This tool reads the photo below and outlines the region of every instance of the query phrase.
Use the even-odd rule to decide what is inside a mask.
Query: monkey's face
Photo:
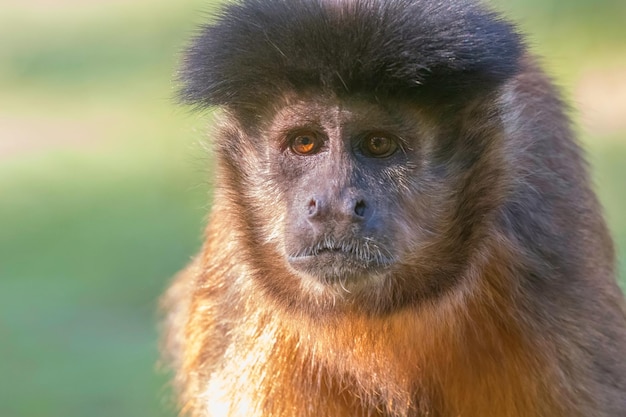
[[[399,273],[405,265],[415,265],[415,254],[432,245],[446,210],[449,192],[427,160],[436,133],[419,111],[405,103],[373,103],[362,100],[317,99],[292,100],[276,109],[270,122],[262,131],[255,158],[257,162],[246,177],[252,179],[251,188],[257,188],[253,200],[258,204],[252,212],[261,214],[255,226],[263,229],[260,240],[275,245],[287,266],[308,290],[333,290],[352,293],[395,284],[389,280],[401,280]]]

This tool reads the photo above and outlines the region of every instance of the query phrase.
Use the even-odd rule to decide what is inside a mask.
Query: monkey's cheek
[[[288,260],[291,267],[299,273],[316,280],[323,284],[333,285],[333,284],[354,282],[354,283],[370,281],[372,277],[380,277],[392,267],[391,262],[376,260],[366,260],[357,258],[351,255],[340,252],[325,252],[315,255],[307,256],[289,257]]]

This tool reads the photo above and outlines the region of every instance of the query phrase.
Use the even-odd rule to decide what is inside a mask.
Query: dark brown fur
[[[225,103],[215,137],[218,166],[216,194],[203,249],[191,266],[178,276],[162,302],[167,313],[165,351],[175,370],[182,412],[191,416],[260,417],[367,416],[426,417],[614,417],[626,415],[626,318],[622,293],[616,284],[613,247],[597,201],[589,186],[587,170],[556,92],[529,56],[522,56],[515,74],[461,100],[444,101],[393,95],[378,100],[368,94],[339,94],[327,87],[288,88],[252,110]],[[385,186],[366,182],[366,202],[385,212],[386,233],[394,235],[382,250],[393,255],[394,263],[381,273],[331,281],[317,280],[291,267],[285,255],[294,232],[298,240],[301,227],[289,228],[300,193],[336,186],[336,192],[361,192],[356,184],[371,171],[359,171],[346,150],[331,150],[362,126],[395,132],[409,143],[401,163],[385,166]],[[285,151],[276,145],[290,128],[313,124],[328,133],[328,155],[339,154],[344,162],[323,167],[323,158],[311,166],[302,157],[281,162]],[[304,187],[292,187],[307,177]]]

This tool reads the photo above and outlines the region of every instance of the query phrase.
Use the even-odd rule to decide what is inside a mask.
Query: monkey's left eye
[[[307,132],[303,133],[299,133],[295,135],[290,139],[290,143],[289,148],[295,153],[299,155],[310,155],[316,153],[322,145],[322,141],[315,133],[311,132]]]
[[[360,145],[363,152],[367,155],[372,157],[381,158],[387,157],[393,154],[397,150],[398,146],[396,139],[380,134],[370,134],[363,139]]]

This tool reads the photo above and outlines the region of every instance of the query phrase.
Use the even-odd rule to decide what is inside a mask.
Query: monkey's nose
[[[315,222],[320,222],[332,220],[339,221],[361,221],[365,219],[368,207],[364,199],[358,198],[348,198],[340,200],[331,199],[318,196],[314,196],[308,200],[307,210],[308,220]]]

